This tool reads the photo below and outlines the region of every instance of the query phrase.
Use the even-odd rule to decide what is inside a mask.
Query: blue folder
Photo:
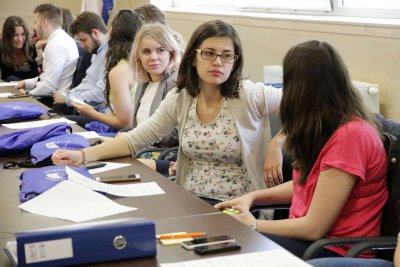
[[[115,220],[93,223],[78,224],[71,227],[61,227],[49,229],[19,233],[16,234],[18,266],[65,266],[89,263],[109,261],[156,256],[156,241],[155,226],[154,222],[148,220],[128,219]]]

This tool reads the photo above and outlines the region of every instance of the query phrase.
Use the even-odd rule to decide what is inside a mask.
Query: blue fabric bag
[[[85,129],[89,131],[94,131],[97,133],[116,133],[120,130],[118,129],[116,129],[109,126],[108,125],[101,122],[95,121],[91,121],[93,122],[87,123],[85,125]]]
[[[66,134],[64,135],[56,136],[34,144],[31,149],[30,153],[32,158],[32,163],[36,165],[40,162],[47,160],[45,159],[50,159],[51,156],[57,149],[76,150],[89,147],[90,145],[87,139],[80,135],[74,134]]]
[[[0,156],[21,156],[28,155],[32,145],[36,143],[47,139],[52,137],[66,134],[67,130],[72,131],[70,126],[65,123],[56,123],[51,125],[18,131],[11,132],[0,136]]]
[[[47,113],[47,109],[42,106],[38,104],[27,102],[5,102],[0,104],[0,124],[6,123],[10,123],[38,118],[43,114]]]
[[[35,169],[27,170],[21,173],[20,177],[19,177],[21,181],[19,197],[20,201],[23,202],[27,201],[46,191],[52,187],[63,181],[68,179],[68,176],[66,172],[66,166],[49,166]],[[75,171],[90,179],[93,179],[93,176],[88,172],[87,168],[69,167]]]
[[[35,143],[31,148],[30,153],[30,159],[23,161],[10,161],[3,164],[3,169],[20,168],[32,168],[48,166],[53,165],[51,158],[51,156],[57,149],[76,150],[89,147],[90,145],[87,139],[82,136],[74,134],[65,134],[50,138],[40,142]]]

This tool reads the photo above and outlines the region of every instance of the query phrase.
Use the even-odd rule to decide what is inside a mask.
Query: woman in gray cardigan
[[[241,43],[236,31],[231,25],[219,20],[204,23],[198,27],[192,35],[182,59],[178,74],[177,88],[170,91],[152,116],[134,129],[118,138],[103,143],[97,146],[77,151],[57,150],[52,157],[54,164],[80,165],[94,160],[132,155],[137,151],[159,140],[174,128],[178,127],[179,141],[176,181],[181,186],[212,204],[265,187],[263,180],[263,165],[266,150],[271,137],[268,114],[278,112],[282,94],[281,90],[258,83],[242,80],[243,57]]]
[[[133,115],[133,128],[137,128],[137,125],[151,117],[169,91],[176,86],[177,73],[182,55],[184,45],[179,38],[176,38],[176,33],[168,26],[158,23],[152,23],[150,24],[145,24],[138,33],[132,48],[130,62],[133,70],[134,78],[138,83],[135,95],[135,101]],[[162,137],[157,145],[161,147],[170,147],[178,145],[177,129],[173,129],[170,133]]]

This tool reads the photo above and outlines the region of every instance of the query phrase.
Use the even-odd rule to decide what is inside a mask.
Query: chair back
[[[382,223],[381,236],[396,236],[399,230],[400,206],[399,208],[400,198],[400,141],[394,136],[385,132],[385,138],[384,142],[388,158],[387,159],[387,182],[389,193],[388,199],[384,207],[384,210],[382,218]]]

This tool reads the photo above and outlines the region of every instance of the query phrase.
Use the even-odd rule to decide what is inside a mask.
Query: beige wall
[[[282,58],[290,47],[300,42],[312,39],[318,39],[331,43],[340,52],[348,66],[352,79],[380,84],[381,112],[386,116],[400,121],[400,84],[400,27],[371,26],[359,24],[324,22],[301,22],[292,20],[213,15],[207,14],[192,14],[170,11],[166,12],[167,22],[176,30],[181,33],[185,40],[188,40],[192,32],[198,25],[207,20],[220,18],[233,24],[239,33],[244,47],[245,69],[245,75],[255,81],[263,81],[263,65],[281,65]],[[14,14],[24,17],[31,24],[32,10],[37,4],[45,2],[37,0],[2,0],[2,7],[0,11],[0,24],[8,16]],[[52,0],[46,1],[61,6],[70,8],[77,15],[80,10],[81,0]],[[132,8],[150,2],[147,0],[116,0],[118,8]]]
[[[341,23],[302,22],[279,19],[256,18],[200,14],[191,14],[176,12],[167,12],[167,20],[170,25],[184,36],[185,40],[189,38],[194,28],[205,21],[213,19],[222,19],[233,24],[238,31],[243,44],[245,64],[245,75],[255,81],[263,81],[263,65],[281,65],[283,57],[290,47],[300,42],[313,39],[323,40],[333,45],[341,54],[349,69],[352,79],[380,84],[381,114],[400,121],[400,82],[400,28],[370,26]]]

